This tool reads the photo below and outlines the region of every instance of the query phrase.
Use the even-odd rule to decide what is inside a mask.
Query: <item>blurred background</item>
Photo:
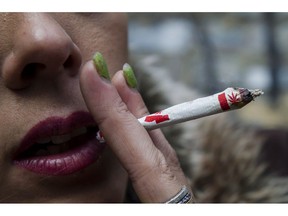
[[[170,73],[174,80],[180,81],[189,86],[196,88],[206,95],[221,91],[228,87],[261,88],[265,93],[263,97],[258,98],[256,102],[237,113],[247,123],[256,125],[262,128],[272,129],[287,128],[288,122],[288,116],[287,112],[288,102],[288,13],[129,13],[129,44],[130,54],[136,61],[151,55],[157,56],[159,64]]]

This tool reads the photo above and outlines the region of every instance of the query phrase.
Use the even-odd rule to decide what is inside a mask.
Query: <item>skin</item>
[[[100,14],[46,13],[42,14],[32,13],[0,13],[0,62],[1,66],[0,89],[0,142],[0,202],[123,202],[128,178],[131,179],[136,192],[142,202],[164,202],[177,193],[183,184],[189,186],[178,162],[175,152],[166,140],[159,129],[148,133],[138,122],[137,118],[149,113],[139,93],[127,86],[123,73],[120,69],[127,60],[127,17],[122,14]],[[91,112],[98,126],[105,135],[107,147],[100,160],[86,168],[78,172],[63,176],[43,176],[18,167],[11,163],[14,151],[18,148],[22,138],[33,125],[46,118],[55,115],[64,117],[78,110]],[[108,81],[100,78],[91,59],[96,51],[100,51],[105,58],[112,80]],[[35,67],[28,67],[32,63],[37,63]]]

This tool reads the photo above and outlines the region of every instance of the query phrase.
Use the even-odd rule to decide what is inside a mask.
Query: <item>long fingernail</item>
[[[132,68],[131,67],[128,63],[125,63],[123,66],[123,74],[127,84],[128,84],[129,87],[133,88],[137,88],[137,81],[134,73]]]
[[[93,57],[93,61],[97,71],[100,76],[108,80],[111,80],[110,77],[108,70],[107,65],[101,53],[97,52],[96,52]]]

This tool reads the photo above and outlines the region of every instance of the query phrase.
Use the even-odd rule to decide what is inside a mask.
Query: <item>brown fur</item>
[[[261,202],[288,202],[288,182],[286,178],[278,177],[266,171],[267,164],[260,160],[260,156],[262,147],[263,140],[254,133],[252,129],[246,129],[242,126],[238,126],[230,122],[223,116],[212,119],[208,119],[200,125],[197,141],[198,151],[201,156],[197,162],[191,163],[192,169],[189,174],[191,177],[193,190],[199,202]]]

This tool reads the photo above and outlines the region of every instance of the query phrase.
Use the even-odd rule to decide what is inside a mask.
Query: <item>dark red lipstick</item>
[[[98,129],[91,115],[87,112],[81,112],[83,111],[73,113],[66,118],[60,117],[50,117],[40,122],[30,129],[21,141],[20,146],[16,153],[13,161],[16,165],[36,173],[47,175],[65,175],[73,173],[85,168],[97,160],[104,148],[104,145],[99,143],[95,137],[96,133]]]

